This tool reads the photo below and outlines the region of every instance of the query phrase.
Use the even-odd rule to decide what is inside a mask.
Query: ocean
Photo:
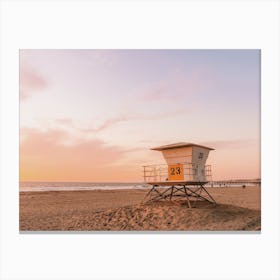
[[[127,189],[145,189],[149,186],[143,183],[139,182],[133,183],[118,183],[120,182],[115,183],[107,182],[109,183],[91,182],[20,182],[19,188],[20,192],[45,191],[66,191],[89,190],[104,190]]]
[[[106,182],[108,183],[100,182],[20,182],[19,189],[20,192],[44,191],[67,191],[90,190],[105,190],[128,189],[146,189],[151,186],[144,183],[138,182],[131,183],[115,182]],[[243,184],[234,184],[226,185],[216,184],[212,186],[215,187],[241,187]],[[248,184],[247,182],[246,186],[255,186],[255,184]],[[210,184],[206,184],[206,187],[212,187]]]

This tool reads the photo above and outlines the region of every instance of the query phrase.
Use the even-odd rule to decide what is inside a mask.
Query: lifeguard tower
[[[145,202],[150,202],[164,200],[171,200],[175,201],[179,199],[185,198],[189,207],[191,208],[191,201],[207,201],[211,203],[216,203],[204,186],[207,183],[212,180],[211,167],[210,165],[205,165],[210,151],[215,149],[191,143],[182,142],[153,148],[150,150],[161,151],[167,164],[151,165],[144,166],[144,182],[153,186],[147,194],[145,198]]]

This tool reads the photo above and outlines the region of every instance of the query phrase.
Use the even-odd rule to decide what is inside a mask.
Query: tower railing
[[[180,163],[183,167],[183,173],[184,177],[183,181],[208,181],[206,182],[212,181],[212,178],[211,165],[206,165],[202,166],[194,163],[190,163],[182,162],[184,163]],[[145,183],[161,182],[168,182],[168,164],[157,164],[153,165],[149,165],[143,166],[144,180]],[[196,178],[203,178],[203,180],[199,180]],[[201,172],[201,174],[198,173]]]

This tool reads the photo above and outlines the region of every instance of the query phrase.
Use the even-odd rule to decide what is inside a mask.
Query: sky
[[[149,150],[156,146],[180,142],[188,142],[210,146],[216,150],[210,152],[207,163],[212,165],[213,180],[232,179],[260,178],[260,108],[261,104],[260,85],[260,50],[73,50],[34,50],[21,49],[20,55],[20,181],[132,182],[143,181],[143,165],[164,163],[161,152]]]

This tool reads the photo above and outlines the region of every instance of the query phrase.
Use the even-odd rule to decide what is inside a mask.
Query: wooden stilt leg
[[[189,185],[182,185],[174,186],[174,185],[167,188],[159,188],[159,185],[153,185],[153,186],[145,196],[143,202],[147,203],[152,202],[164,200],[169,200],[169,201],[173,200],[174,204],[178,199],[179,201],[181,196],[183,198],[185,197],[187,201],[187,204],[189,208],[195,207],[196,204],[198,200],[203,201],[208,201],[208,202],[216,204],[216,202],[209,192],[207,190],[202,184],[199,185],[192,185],[192,187]],[[190,199],[194,197],[194,201]],[[177,200],[175,198],[179,197]],[[149,197],[148,201],[147,197]]]
[[[214,199],[206,189],[206,188],[203,187],[205,186],[201,186],[201,187],[208,195],[212,200],[214,203],[215,205],[216,203],[216,201]]]
[[[164,195],[165,193],[169,191],[170,188],[169,188],[162,192],[162,193],[155,188],[154,191],[155,192],[159,195],[157,195],[155,196],[148,201],[153,201],[162,199],[166,199],[169,195]]]
[[[184,185],[184,189],[186,196],[189,209],[190,208],[192,208],[190,202],[188,194],[185,186]]]
[[[173,185],[171,189],[170,200],[172,200],[173,193],[174,187]]]
[[[154,189],[155,187],[155,185],[153,185],[151,189],[149,191],[145,196],[143,200],[144,202],[145,200],[151,193]]]
[[[186,188],[189,190],[193,197],[197,198],[196,199],[195,204],[196,202],[196,201],[200,199],[200,200],[204,200],[209,202],[212,203],[214,202],[201,195],[202,189],[200,186],[198,189],[194,191],[192,190],[190,189],[192,188]]]

